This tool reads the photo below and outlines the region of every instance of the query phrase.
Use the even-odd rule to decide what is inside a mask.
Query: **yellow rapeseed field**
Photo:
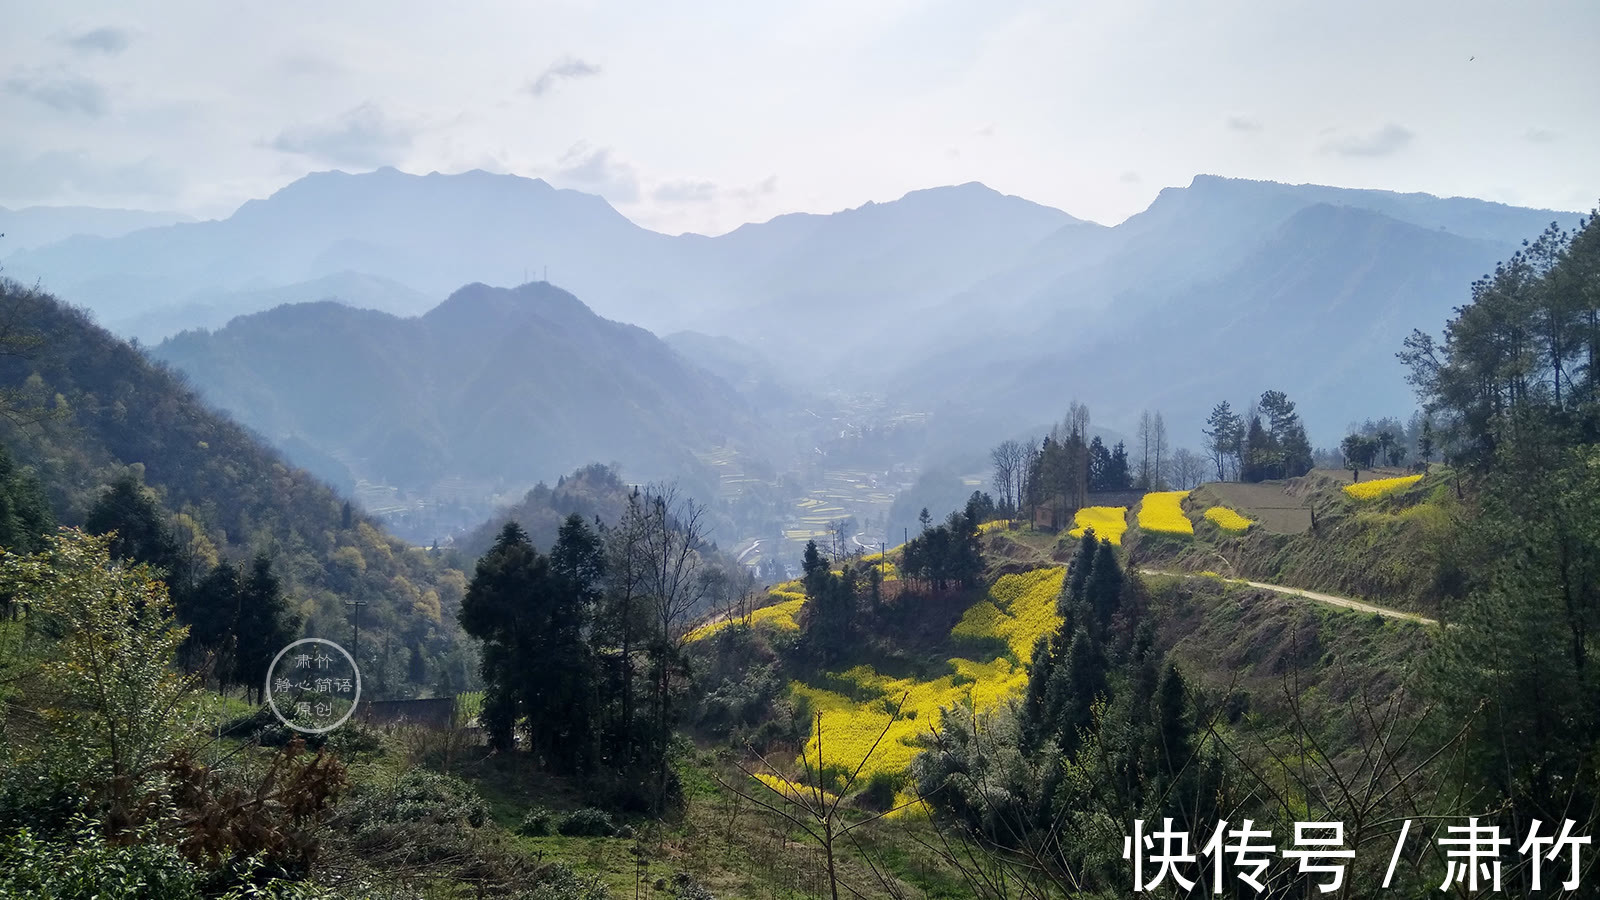
[[[815,806],[818,801],[827,806],[833,805],[837,800],[836,796],[825,791],[819,791],[810,786],[789,781],[781,776],[765,773],[754,773],[754,777],[789,801],[809,806]],[[771,800],[771,795],[762,796],[763,801]]]
[[[885,676],[863,665],[832,676],[850,685],[850,695],[796,681],[791,684],[793,695],[809,699],[814,714],[821,715],[820,731],[815,729],[805,751],[813,764],[856,766],[887,726],[888,731],[861,773],[863,779],[877,772],[902,773],[920,750],[917,740],[938,726],[941,707],[968,703],[977,711],[991,708],[1018,694],[1027,684],[1025,661],[1030,659],[1035,641],[1061,626],[1055,605],[1066,569],[1056,567],[1000,577],[987,599],[971,607],[951,634],[1004,639],[1015,658],[998,657],[986,663],[962,658],[949,658],[952,674],[926,681]],[[900,717],[891,724],[892,715],[902,696],[906,698]]]
[[[1092,527],[1098,537],[1120,547],[1127,524],[1127,507],[1094,506],[1079,509],[1075,515],[1075,526],[1068,535],[1075,538],[1082,538],[1086,528]]]
[[[1214,506],[1205,511],[1205,518],[1222,530],[1235,534],[1241,534],[1247,531],[1254,522],[1234,510],[1224,506]]]
[[[986,534],[993,531],[1002,530],[1006,530],[1009,526],[1009,520],[997,519],[979,524],[979,532]]]
[[[1343,489],[1346,494],[1358,500],[1371,500],[1388,494],[1414,484],[1422,478],[1421,474],[1374,480],[1347,485]]]
[[[1138,526],[1146,531],[1189,536],[1193,536],[1193,525],[1181,508],[1181,501],[1188,495],[1189,491],[1166,491],[1145,493],[1138,515]]]
[[[970,607],[950,633],[957,637],[995,638],[1005,641],[1017,661],[1025,663],[1031,659],[1034,644],[1039,637],[1054,632],[1062,623],[1055,607],[1065,573],[1064,566],[1038,569],[1025,573],[1001,576],[990,591],[989,598]]]
[[[749,623],[751,627],[770,627],[785,631],[793,631],[799,628],[796,618],[806,599],[803,593],[797,591],[773,589],[768,596],[778,598],[779,602],[750,612]],[[714,621],[691,630],[685,637],[685,641],[696,641],[710,636],[740,620],[734,618]]]

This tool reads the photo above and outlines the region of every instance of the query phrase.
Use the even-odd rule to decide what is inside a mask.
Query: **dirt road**
[[[1438,621],[1418,614],[1385,608],[1348,598],[1285,586],[1232,578],[1227,578],[1232,582],[1245,584],[1256,588],[1299,597],[1330,605],[1433,626],[1439,625]],[[1139,571],[1144,574],[1184,578],[1210,577],[1193,573],[1177,572],[1144,568]]]

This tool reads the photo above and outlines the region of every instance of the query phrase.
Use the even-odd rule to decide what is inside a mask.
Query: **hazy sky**
[[[1186,184],[1197,173],[1473,196],[1524,205],[1589,210],[1600,197],[1600,2],[1359,1],[1338,3],[953,0],[812,0],[806,3],[710,2],[234,2],[230,1],[18,3],[0,30],[0,205],[75,204],[173,209],[214,217],[314,170],[396,166],[407,171],[503,170],[601,194],[639,223],[667,231],[716,232],[792,210],[831,211],[929,186],[974,180],[1108,224],[1143,209],[1163,186]]]

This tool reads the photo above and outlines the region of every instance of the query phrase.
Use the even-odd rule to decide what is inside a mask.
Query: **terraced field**
[[[960,704],[982,711],[1017,695],[1027,685],[1027,666],[1035,643],[1061,626],[1056,605],[1065,574],[1064,567],[1054,566],[1000,577],[984,599],[969,607],[950,635],[971,650],[968,655],[946,659],[947,674],[929,679],[891,677],[863,664],[825,675],[814,683],[791,681],[791,694],[805,698],[822,719],[805,750],[805,759],[794,761],[797,774],[820,759],[823,767],[841,766],[852,769],[871,753],[860,773],[863,780],[877,773],[903,774],[920,748],[920,740],[938,725],[942,708]],[[752,616],[752,626],[789,630],[804,598],[784,591],[773,595],[783,599]],[[718,622],[691,633],[690,640],[703,638],[727,626]],[[871,748],[885,728],[889,730],[875,751]]]

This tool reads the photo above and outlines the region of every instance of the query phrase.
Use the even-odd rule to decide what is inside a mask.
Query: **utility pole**
[[[361,608],[367,606],[369,601],[361,600],[348,600],[344,602],[346,606],[352,607],[354,612],[353,627],[352,652],[352,659],[359,660],[359,621]]]

